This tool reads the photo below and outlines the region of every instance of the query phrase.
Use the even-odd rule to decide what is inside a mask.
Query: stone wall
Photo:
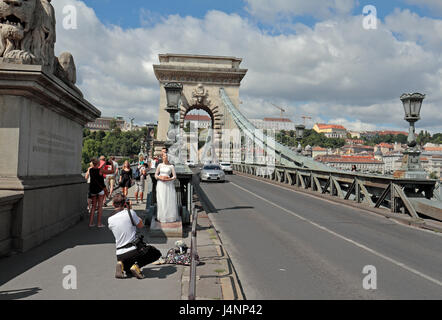
[[[16,226],[13,222],[17,222],[17,208],[18,204],[24,195],[20,192],[0,191],[0,257],[6,255],[11,252],[14,245],[13,241],[14,239],[14,233],[16,230]]]
[[[0,192],[14,192],[22,195],[13,208],[9,205],[1,208],[4,221],[12,225],[12,249],[16,251],[26,251],[61,232],[79,221],[81,215],[86,213],[87,201],[87,184],[81,174],[82,131],[86,123],[100,116],[100,112],[83,98],[80,91],[67,84],[52,74],[44,72],[41,66],[0,63]],[[2,230],[1,237],[5,238],[6,231]]]

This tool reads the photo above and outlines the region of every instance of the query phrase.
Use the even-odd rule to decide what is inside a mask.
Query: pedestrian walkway
[[[28,252],[0,259],[0,300],[10,299],[56,300],[75,299],[111,300],[115,299],[130,300],[176,300],[187,299],[190,267],[166,264],[158,265],[151,264],[142,269],[146,279],[114,279],[116,262],[114,237],[108,228],[88,227],[88,216],[77,225]],[[197,268],[198,279],[197,284],[197,299],[224,299],[221,287],[223,274],[229,270],[226,264],[220,267],[221,260],[226,259],[226,255],[221,253],[214,239],[215,232],[204,213],[202,207],[198,205],[202,218],[199,222],[198,243],[198,251],[203,264]],[[168,249],[172,248],[177,238],[149,238],[148,229],[142,229],[146,241],[159,249],[164,257]],[[129,197],[133,204],[133,208],[141,218],[145,218],[146,199],[140,204],[134,203],[134,187],[129,190]],[[110,202],[103,212],[103,222],[107,227],[107,219],[114,212]],[[185,227],[183,239],[190,247],[190,229]],[[70,279],[74,279],[73,269],[76,271],[76,287]],[[65,289],[66,283],[73,289]],[[229,294],[226,298],[233,297]]]
[[[142,280],[134,279],[114,279],[116,262],[114,237],[108,228],[88,228],[87,217],[75,226],[31,251],[0,260],[0,299],[128,299],[181,299],[181,280],[184,266],[168,265],[149,265],[144,268],[143,272],[146,278]],[[63,269],[67,266],[74,266],[77,272],[77,289],[66,290],[63,286],[63,279],[69,274],[64,274]],[[160,238],[151,243],[165,255],[168,249],[174,246],[175,239]],[[103,222],[107,227],[107,219],[113,212],[110,202],[103,212]],[[145,209],[146,204],[135,204],[133,208],[141,217]],[[129,192],[129,198],[133,200],[134,187]]]

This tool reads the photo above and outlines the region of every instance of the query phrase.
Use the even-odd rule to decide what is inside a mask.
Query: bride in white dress
[[[163,162],[159,164],[156,170],[155,177],[157,180],[156,192],[157,204],[157,220],[162,223],[173,222],[178,221],[177,199],[175,187],[174,182],[176,179],[176,174],[175,169],[173,165],[169,163],[167,154],[165,153],[162,158]]]

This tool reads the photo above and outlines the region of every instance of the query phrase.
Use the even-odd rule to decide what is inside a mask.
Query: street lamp
[[[146,124],[147,130],[147,135],[146,140],[147,138],[146,145],[146,152],[148,155],[149,156],[151,152],[151,147],[152,141],[154,137],[154,133],[156,125],[152,123],[148,123]]]
[[[166,111],[170,113],[176,113],[180,110],[178,106],[181,98],[181,94],[183,89],[183,85],[180,83],[174,82],[170,82],[172,83],[165,83],[164,87],[166,91],[167,104]]]
[[[407,141],[407,145],[413,149],[416,145],[415,128],[415,124],[420,118],[420,112],[421,108],[425,95],[418,93],[411,94],[403,94],[400,98],[403,104],[405,115],[405,120],[410,123],[409,134]]]
[[[297,151],[300,155],[302,151],[301,141],[304,135],[305,126],[303,125],[297,125],[295,126],[296,132],[296,139],[298,142],[298,143]]]
[[[415,133],[415,124],[420,118],[420,112],[425,95],[418,93],[411,94],[403,94],[400,98],[403,104],[405,115],[405,119],[409,124],[409,134],[407,140],[408,149],[403,152],[404,156],[401,169],[395,173],[395,177],[417,179],[426,179],[427,174],[421,165],[420,158],[420,152],[417,147],[417,143]]]
[[[176,82],[171,82],[164,85],[166,92],[167,105],[165,109],[170,115],[170,124],[169,129],[167,135],[168,140],[164,143],[168,149],[170,149],[174,144],[175,146],[178,139],[179,123],[176,119],[176,115],[179,111],[179,104],[183,88],[183,84]],[[171,159],[174,164],[179,163],[179,155],[176,154],[178,150],[176,147],[174,150],[168,150],[173,159]]]

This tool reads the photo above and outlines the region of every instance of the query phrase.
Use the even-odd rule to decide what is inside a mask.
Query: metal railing
[[[437,199],[438,186],[436,180],[427,180],[401,179],[385,176],[380,176],[350,172],[334,172],[304,168],[293,168],[281,166],[271,167],[253,164],[233,164],[233,168],[237,172],[265,178],[280,183],[338,198],[364,204],[373,208],[387,208],[393,213],[405,213],[418,220],[422,216],[442,221],[441,201]]]
[[[197,254],[197,220],[198,214],[195,209],[193,202],[192,204],[192,221],[191,244],[191,260],[190,273],[189,290],[188,299],[191,300],[195,300],[196,296],[196,274],[197,258],[196,260]]]

